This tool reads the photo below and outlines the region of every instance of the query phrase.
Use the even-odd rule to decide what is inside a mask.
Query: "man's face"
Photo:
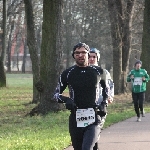
[[[96,53],[90,53],[90,55],[89,60],[88,60],[90,65],[97,65],[97,57]]]
[[[83,47],[79,48],[75,48],[77,49],[74,51],[74,57],[77,65],[83,67],[87,66],[88,64],[88,51]]]
[[[137,63],[135,67],[136,69],[137,70],[141,68],[141,64],[139,63]]]

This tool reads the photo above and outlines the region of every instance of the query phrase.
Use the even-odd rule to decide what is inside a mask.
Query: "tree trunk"
[[[6,77],[4,68],[6,56],[6,24],[7,20],[6,7],[7,1],[5,0],[3,0],[3,23],[2,28],[3,26],[2,41],[2,50],[0,58],[0,87],[6,87]]]
[[[3,61],[0,59],[0,87],[6,87],[6,74],[5,73]]]
[[[142,68],[146,69],[148,73],[149,75],[150,73],[149,57],[150,55],[150,41],[149,43],[150,35],[150,2],[149,0],[145,0],[144,18],[143,31],[142,47],[141,59],[142,61]],[[148,83],[147,86],[146,97],[146,101],[150,101],[150,83]]]
[[[126,11],[124,17],[125,17],[124,24],[123,32],[122,43],[123,41],[122,46],[122,69],[123,73],[122,84],[123,89],[122,92],[125,93],[127,91],[126,80],[128,70],[129,66],[129,61],[131,52],[131,48],[132,32],[131,34],[132,29],[132,25],[133,13],[135,0],[128,0],[127,2],[127,6]]]
[[[7,51],[7,72],[11,73],[11,38],[12,34],[10,32],[9,37]]]
[[[66,20],[66,26],[65,24],[66,28],[65,26],[66,34],[66,68],[69,68],[70,66],[70,61],[71,51],[72,47],[71,46],[72,38],[72,34],[71,30],[72,32],[72,27],[70,22],[71,22],[69,17],[67,15]]]
[[[25,6],[25,14],[27,26],[27,44],[29,48],[30,56],[32,62],[32,66],[33,80],[33,101],[31,102],[36,103],[39,101],[39,93],[36,88],[35,86],[36,84],[39,80],[39,65],[38,50],[35,36],[34,19],[32,3],[32,0],[24,0]]]
[[[122,42],[121,35],[120,26],[117,15],[118,14],[117,10],[117,6],[115,2],[115,0],[108,0],[108,6],[110,18],[111,26],[112,46],[113,44],[113,80],[115,84],[115,86],[114,90],[115,94],[119,94],[121,89],[121,85],[120,83],[121,79],[122,67],[122,48],[121,46]]]
[[[7,33],[6,29],[7,17],[7,0],[3,0],[3,22],[2,26],[3,30],[2,41],[2,49],[1,58],[5,66],[6,58],[6,39]]]
[[[33,109],[34,110],[30,112],[30,115],[33,115],[35,112],[45,114],[49,111],[56,111],[60,110],[60,105],[57,103],[51,100],[56,86],[60,69],[60,65],[62,54],[62,0],[44,0],[43,3],[43,17],[42,36],[41,53],[40,78],[43,86],[43,90],[41,94],[41,99],[40,103],[37,108]]]
[[[14,21],[12,21],[12,17],[10,17],[9,22],[9,24],[11,24],[9,37],[8,41],[7,54],[7,72],[9,72],[10,74],[11,70],[11,49],[12,43],[11,39],[12,37],[12,33],[14,29]]]
[[[25,73],[27,71],[25,70],[26,62],[27,50],[27,46],[26,37],[24,40],[24,51],[23,60],[22,69],[22,73]]]
[[[122,0],[108,0],[108,6],[110,17],[111,27],[111,31],[113,50],[113,79],[115,84],[115,88],[114,90],[115,94],[123,93],[126,92],[126,77],[128,69],[129,63],[129,59],[131,51],[131,29],[132,23],[133,11],[135,0],[127,0],[126,2],[126,8],[122,8],[125,4],[123,4]]]

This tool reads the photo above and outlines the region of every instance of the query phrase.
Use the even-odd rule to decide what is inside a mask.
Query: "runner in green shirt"
[[[137,115],[137,121],[141,121],[140,113],[140,111],[143,118],[145,115],[143,106],[143,102],[145,99],[146,84],[149,80],[149,75],[148,75],[146,70],[141,68],[142,64],[143,63],[139,60],[137,61],[136,62],[134,67],[135,67],[134,69],[130,71],[129,75],[127,77],[127,82],[131,82],[132,84],[132,96],[134,104],[134,108]]]

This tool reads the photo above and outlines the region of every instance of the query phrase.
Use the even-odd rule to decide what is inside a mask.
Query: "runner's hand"
[[[74,110],[74,109],[76,106],[72,99],[68,98],[65,105],[66,107],[66,109],[70,110]]]
[[[132,75],[131,74],[130,79],[134,79],[134,75]]]
[[[108,97],[107,101],[108,99],[108,103],[112,103],[113,102],[113,98],[112,97]]]
[[[142,80],[145,81],[145,77],[142,77]]]
[[[100,115],[102,117],[106,115],[107,114],[107,110],[106,107],[107,107],[105,103],[102,102],[100,105],[94,105],[94,109],[97,111],[98,115]]]

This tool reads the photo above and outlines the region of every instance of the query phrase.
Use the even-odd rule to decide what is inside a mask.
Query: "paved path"
[[[150,148],[150,113],[149,113],[145,115],[147,116],[146,117],[142,117],[142,121],[140,122],[136,122],[137,117],[133,117],[122,122],[117,123],[103,130],[102,129],[101,137],[98,143],[99,143],[99,146],[100,150],[149,150]],[[72,145],[65,150],[73,150]]]

